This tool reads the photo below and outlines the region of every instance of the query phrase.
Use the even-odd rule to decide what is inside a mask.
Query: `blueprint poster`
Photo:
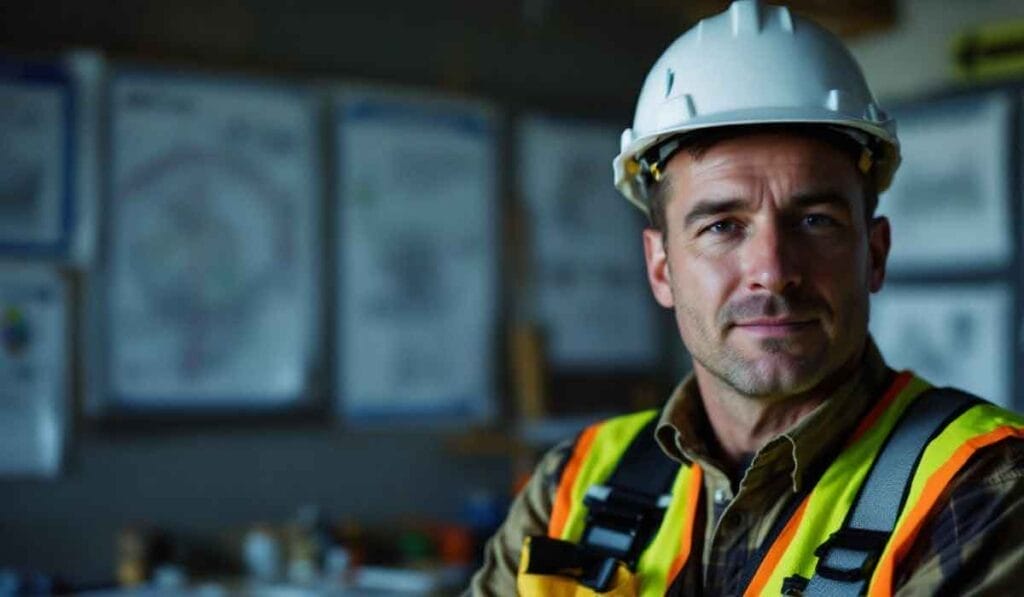
[[[133,408],[276,407],[302,398],[314,346],[318,260],[318,218],[321,173],[317,159],[316,104],[301,91],[258,84],[131,72],[116,73],[111,87],[111,197],[105,290],[109,295],[100,303],[105,312],[109,350],[105,381],[116,404]]]
[[[1006,266],[1013,254],[1009,193],[1011,187],[1010,166],[1010,102],[1003,94],[967,98],[960,98],[908,108],[896,113],[903,159],[890,189],[880,199],[879,212],[888,216],[892,224],[892,247],[888,265],[895,271]]]
[[[338,106],[339,237],[338,386],[342,413],[355,420],[421,420],[425,417],[453,420],[487,417],[492,410],[497,288],[496,166],[494,128],[490,113],[481,106],[416,97],[368,94],[345,96]]]
[[[556,367],[581,369],[614,367],[635,368],[658,366],[660,344],[656,337],[655,306],[646,281],[641,235],[644,218],[617,193],[612,183],[611,160],[617,152],[618,136],[614,128],[586,123],[532,117],[520,122],[518,143],[519,187],[530,227],[532,296],[537,297],[533,315],[541,322],[545,331],[549,361]]]
[[[65,70],[56,64],[32,64],[0,60],[0,252],[19,255],[65,256],[72,228],[73,175],[72,170],[74,116],[72,86]]]
[[[1012,383],[1012,368],[1015,357],[1012,342],[1012,327],[1006,323],[1013,320],[1011,290],[1002,284],[976,285],[961,284],[936,286],[912,285],[890,285],[873,297],[870,329],[887,363],[895,369],[911,369],[935,385],[957,387],[973,393],[1002,406],[1013,408]]]
[[[52,477],[59,472],[65,432],[67,406],[67,305],[63,282],[55,271],[48,269],[6,266],[0,269],[0,475],[37,476]]]

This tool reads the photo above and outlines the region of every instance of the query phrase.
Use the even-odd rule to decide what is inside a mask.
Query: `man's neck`
[[[744,472],[739,469],[770,440],[791,428],[815,409],[856,373],[862,360],[859,356],[807,392],[791,396],[772,398],[747,396],[738,392],[695,362],[694,371],[705,411],[716,441],[719,454],[731,477],[740,475]]]

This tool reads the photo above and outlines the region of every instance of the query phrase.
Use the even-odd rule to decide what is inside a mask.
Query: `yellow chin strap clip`
[[[872,168],[874,163],[872,151],[866,147],[862,151],[858,163],[858,167],[861,172],[866,175],[869,173]]]

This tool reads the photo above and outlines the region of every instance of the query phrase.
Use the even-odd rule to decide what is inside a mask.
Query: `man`
[[[954,392],[936,391],[911,373],[888,369],[867,333],[869,294],[881,290],[890,242],[889,222],[874,215],[879,193],[887,187],[900,160],[894,124],[875,103],[856,64],[835,37],[784,10],[743,0],[680,37],[654,66],[641,91],[634,127],[625,132],[615,166],[617,187],[652,220],[642,237],[649,282],[657,303],[674,310],[679,334],[693,358],[693,373],[677,389],[661,412],[628,415],[597,425],[546,455],[485,552],[485,564],[472,581],[473,595],[545,594],[679,595],[1016,594],[1024,577],[1024,480],[1024,419]]]

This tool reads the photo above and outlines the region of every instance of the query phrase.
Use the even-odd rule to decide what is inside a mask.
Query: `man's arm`
[[[512,503],[506,520],[485,546],[483,565],[473,577],[467,595],[480,596],[507,596],[516,594],[516,578],[521,547],[525,537],[532,535],[546,535],[552,504],[561,474],[573,446],[573,442],[565,442],[546,453],[541,459],[528,483]]]
[[[926,523],[913,547],[897,571],[897,595],[1003,595],[1020,594],[1024,589],[1024,440],[1007,440],[981,450],[957,476],[947,489],[940,508]]]

